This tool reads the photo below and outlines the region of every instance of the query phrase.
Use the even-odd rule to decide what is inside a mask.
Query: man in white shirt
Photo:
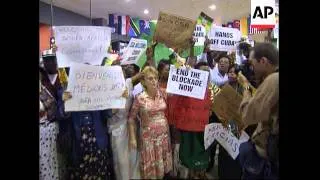
[[[224,85],[224,84],[228,82],[228,71],[230,63],[230,58],[228,56],[224,55],[223,55],[219,57],[218,65],[217,69],[216,67],[211,70],[210,71],[211,82],[220,87]]]
[[[219,71],[218,64],[220,63],[216,63],[216,60],[220,59],[223,57],[221,56],[229,58],[223,55],[226,53],[222,52],[214,51],[210,50],[210,46],[208,41],[207,39],[204,45],[205,47],[202,55],[198,58],[197,63],[202,62],[207,62],[209,66],[211,82],[217,84],[215,85],[222,86],[228,80],[228,76],[226,75],[228,70],[229,65],[227,65],[226,71],[224,70],[220,71],[222,70]],[[229,63],[230,63],[230,59],[229,59]],[[224,67],[221,68],[224,69]],[[224,71],[226,72],[225,74]]]

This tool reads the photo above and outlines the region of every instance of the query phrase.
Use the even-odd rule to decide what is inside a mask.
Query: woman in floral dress
[[[168,122],[165,115],[166,105],[165,94],[160,91],[158,87],[158,73],[156,69],[148,66],[143,71],[144,77],[141,81],[141,83],[145,89],[134,101],[129,117],[129,124],[130,146],[132,148],[137,148],[137,141],[134,135],[135,129],[135,125],[134,121],[137,115],[139,115],[141,119],[139,150],[141,158],[140,166],[142,179],[160,179],[172,170],[172,154]]]

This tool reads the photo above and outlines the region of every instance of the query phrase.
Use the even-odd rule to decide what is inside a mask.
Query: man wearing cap
[[[51,50],[45,50],[42,54],[43,67],[44,68],[40,67],[40,72],[42,76],[41,82],[49,91],[54,97],[57,102],[58,108],[58,114],[57,118],[60,119],[64,117],[64,112],[62,96],[63,96],[63,91],[64,91],[61,85],[60,80],[58,74],[58,68],[56,56],[54,51],[50,49]]]

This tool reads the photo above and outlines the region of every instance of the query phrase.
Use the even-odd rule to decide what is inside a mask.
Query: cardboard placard
[[[157,42],[164,43],[168,48],[186,49],[190,47],[190,38],[191,38],[194,31],[196,25],[196,21],[192,20],[182,17],[162,12],[161,13],[160,11],[154,36],[154,40],[159,41]]]
[[[212,109],[219,118],[224,125],[227,125],[229,120],[235,120],[240,130],[244,127],[244,124],[242,123],[241,116],[239,112],[240,105],[242,100],[242,96],[237,93],[235,89],[233,89],[230,85],[226,84],[221,88],[220,92],[215,95],[213,99],[213,104]]]

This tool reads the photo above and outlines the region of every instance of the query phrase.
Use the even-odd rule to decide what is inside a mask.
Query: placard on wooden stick
[[[212,109],[220,119],[223,124],[226,125],[228,124],[230,120],[235,120],[239,128],[239,129],[243,129],[244,125],[242,122],[240,113],[239,112],[240,105],[242,100],[242,96],[235,91],[229,84],[223,86],[219,93],[213,98],[213,104]]]

